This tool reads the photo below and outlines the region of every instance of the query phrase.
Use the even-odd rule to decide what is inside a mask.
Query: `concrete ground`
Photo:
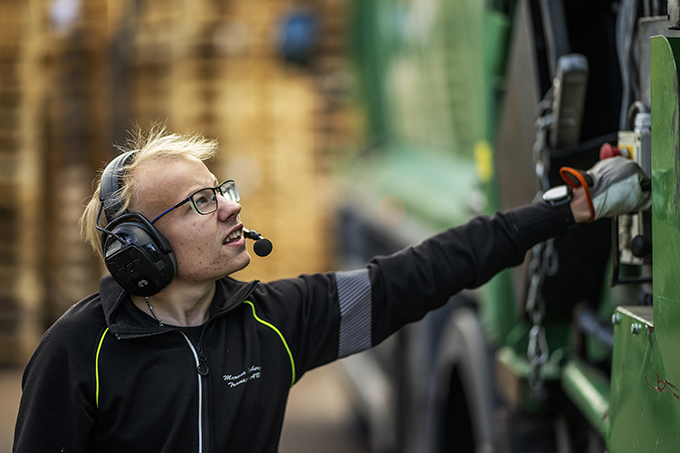
[[[368,453],[367,447],[360,441],[356,424],[352,417],[351,407],[337,371],[338,364],[332,364],[314,370],[304,375],[300,382],[292,388],[280,445],[279,453],[319,452],[330,453]]]
[[[282,436],[279,453],[317,452],[332,453],[368,453],[367,449],[359,440],[353,424],[350,407],[335,369],[336,363],[307,373],[292,389]],[[11,453],[14,426],[21,393],[21,369],[0,369],[0,453]]]
[[[22,370],[18,369],[10,369],[0,368],[0,453],[10,453],[12,445],[14,427],[20,399],[21,393],[21,380]]]

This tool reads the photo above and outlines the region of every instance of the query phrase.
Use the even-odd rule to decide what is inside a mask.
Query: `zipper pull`
[[[209,372],[209,368],[207,364],[207,357],[206,357],[201,344],[199,344],[198,347],[198,352],[199,364],[197,367],[198,374],[202,376],[206,376]]]

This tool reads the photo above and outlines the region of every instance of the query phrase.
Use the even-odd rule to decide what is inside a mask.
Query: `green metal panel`
[[[615,341],[612,363],[611,398],[609,429],[607,439],[610,453],[637,452],[676,452],[680,443],[680,361],[676,358],[680,339],[680,279],[677,274],[680,267],[680,186],[679,182],[680,160],[678,62],[680,43],[677,39],[658,36],[651,39],[652,162],[653,212],[653,310],[647,307],[619,308],[616,314]]]
[[[674,451],[678,444],[677,436],[668,436],[669,424],[673,419],[668,410],[669,399],[675,399],[671,394],[657,391],[663,386],[657,383],[656,373],[660,371],[660,376],[664,376],[661,358],[652,318],[652,307],[635,307],[620,307],[614,315],[617,319],[614,332],[615,343],[612,361],[611,396],[607,445],[611,453],[636,452],[667,452]]]
[[[652,152],[653,202],[654,299],[655,320],[658,333],[659,347],[669,352],[677,349],[680,344],[680,279],[678,275],[680,268],[680,128],[679,108],[680,96],[678,85],[677,61],[680,54],[680,38],[654,37],[652,41],[652,58],[653,148]],[[680,360],[674,359],[667,364],[667,371],[678,377],[678,385],[680,385]]]

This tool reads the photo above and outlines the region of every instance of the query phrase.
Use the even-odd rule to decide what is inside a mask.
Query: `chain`
[[[541,293],[542,287],[546,276],[553,276],[559,271],[559,262],[552,238],[544,242],[535,245],[532,250],[532,258],[528,265],[529,281],[525,310],[532,324],[529,334],[529,339],[527,351],[529,366],[528,380],[530,389],[535,399],[542,400],[547,396],[541,371],[542,367],[549,359],[550,353],[546,337],[546,330],[542,323],[545,312],[545,303]],[[548,178],[549,166],[549,159],[547,155],[547,131],[553,121],[552,114],[548,113],[549,100],[544,100],[541,104],[544,114],[538,118],[536,124],[536,140],[534,144],[534,150],[535,172],[542,188],[538,195],[550,187]]]
[[[152,306],[148,297],[145,297],[145,300],[148,307],[153,317],[156,321],[158,321],[159,326],[162,327],[164,326],[163,322],[158,318]]]
[[[529,365],[528,382],[531,391],[535,399],[545,399],[545,390],[541,372],[542,366],[548,361],[550,354],[547,342],[545,328],[542,324],[545,312],[544,300],[541,294],[541,289],[546,275],[554,275],[557,267],[552,240],[535,245],[532,251],[532,259],[529,265],[529,269],[531,278],[528,290],[525,309],[529,318],[533,325],[529,333],[529,339],[527,351]]]

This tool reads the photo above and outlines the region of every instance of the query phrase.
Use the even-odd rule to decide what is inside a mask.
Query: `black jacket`
[[[519,264],[530,246],[564,231],[564,225],[555,209],[545,204],[536,204],[489,218],[481,217],[391,256],[374,258],[363,270],[303,276],[266,283],[243,283],[230,278],[219,280],[208,322],[198,330],[163,326],[137,308],[111,277],[102,278],[100,291],[75,305],[46,332],[24,372],[22,400],[15,435],[14,452],[259,452],[276,452],[289,388],[308,370],[377,344],[405,324],[422,318],[426,312],[443,304],[454,292],[481,285],[502,269]]]

